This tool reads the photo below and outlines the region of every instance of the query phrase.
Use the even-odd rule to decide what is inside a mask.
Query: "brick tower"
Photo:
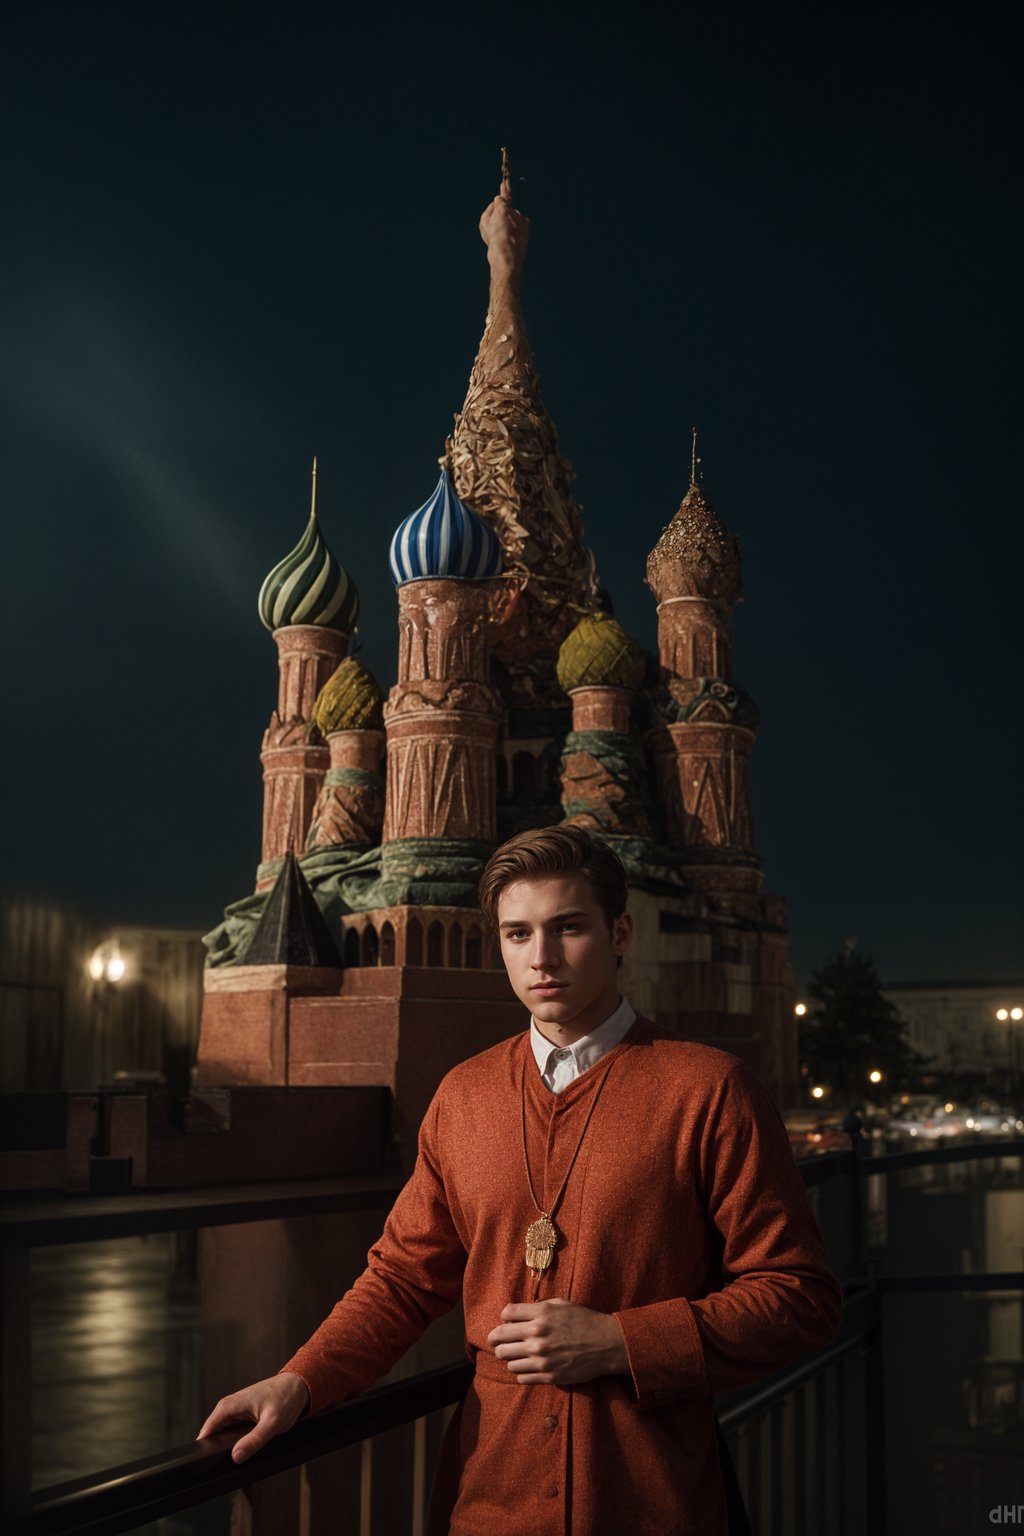
[[[667,691],[663,726],[654,739],[657,788],[669,841],[681,853],[689,886],[710,895],[756,898],[762,887],[761,864],[754,847],[751,796],[750,756],[759,720],[753,701],[732,681],[730,615],[742,589],[738,541],[724,529],[697,479],[696,432],[690,484],[681,505],[648,558],[646,579],[658,602],[658,641],[662,681]],[[757,904],[745,899],[743,908],[753,913]]]
[[[319,527],[316,508],[316,463],[313,459],[311,509],[308,525],[298,544],[266,577],[258,598],[259,617],[274,637],[279,659],[278,704],[264,735],[261,754],[264,776],[263,848],[256,889],[271,887],[284,853],[304,847],[312,814],[329,761],[329,753],[312,716],[316,698],[348,648],[349,636],[358,616],[359,599],[355,585],[327,547]]]

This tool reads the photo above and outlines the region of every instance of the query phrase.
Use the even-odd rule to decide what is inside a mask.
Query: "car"
[[[967,1115],[964,1122],[965,1128],[977,1135],[985,1135],[1002,1136],[1013,1135],[1024,1129],[1024,1121],[1016,1118],[1012,1111],[990,1112],[978,1111]]]

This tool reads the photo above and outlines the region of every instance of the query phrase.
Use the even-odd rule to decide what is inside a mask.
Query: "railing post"
[[[853,1154],[853,1169],[851,1177],[850,1208],[852,1250],[852,1265],[855,1275],[860,1276],[866,1273],[866,1203],[865,1176],[863,1167],[864,1151],[861,1119],[855,1112],[850,1111],[845,1114],[840,1127],[850,1137]]]
[[[0,1249],[0,1413],[0,1512],[6,1520],[30,1512],[32,1491],[31,1300],[29,1251],[25,1246]]]
[[[867,1330],[861,1350],[864,1363],[865,1473],[867,1528],[873,1536],[886,1536],[887,1521],[884,1368],[882,1341],[881,1299],[875,1280],[875,1266],[867,1260],[866,1217],[867,1213],[865,1153],[861,1118],[851,1110],[843,1117],[842,1128],[850,1137],[853,1153],[853,1173],[851,1183],[851,1218],[852,1260],[855,1273],[863,1278],[870,1290],[872,1301],[872,1322]]]
[[[882,1341],[881,1295],[877,1286],[872,1264],[867,1278],[873,1302],[873,1320],[866,1332],[862,1348],[864,1367],[865,1436],[867,1527],[872,1536],[886,1536],[887,1524],[884,1364]]]

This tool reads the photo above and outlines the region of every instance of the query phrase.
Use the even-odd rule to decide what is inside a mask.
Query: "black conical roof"
[[[274,964],[338,969],[342,967],[342,959],[314,896],[293,852],[287,852],[284,857],[281,868],[247,948],[238,963],[247,965]]]

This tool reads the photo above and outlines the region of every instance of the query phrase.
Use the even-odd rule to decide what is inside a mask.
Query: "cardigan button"
[[[553,1498],[557,1497],[559,1491],[557,1487],[552,1486],[547,1489],[547,1496]]]
[[[557,1427],[558,1421],[556,1416],[549,1415],[543,1419],[543,1425],[547,1430],[552,1431]]]

